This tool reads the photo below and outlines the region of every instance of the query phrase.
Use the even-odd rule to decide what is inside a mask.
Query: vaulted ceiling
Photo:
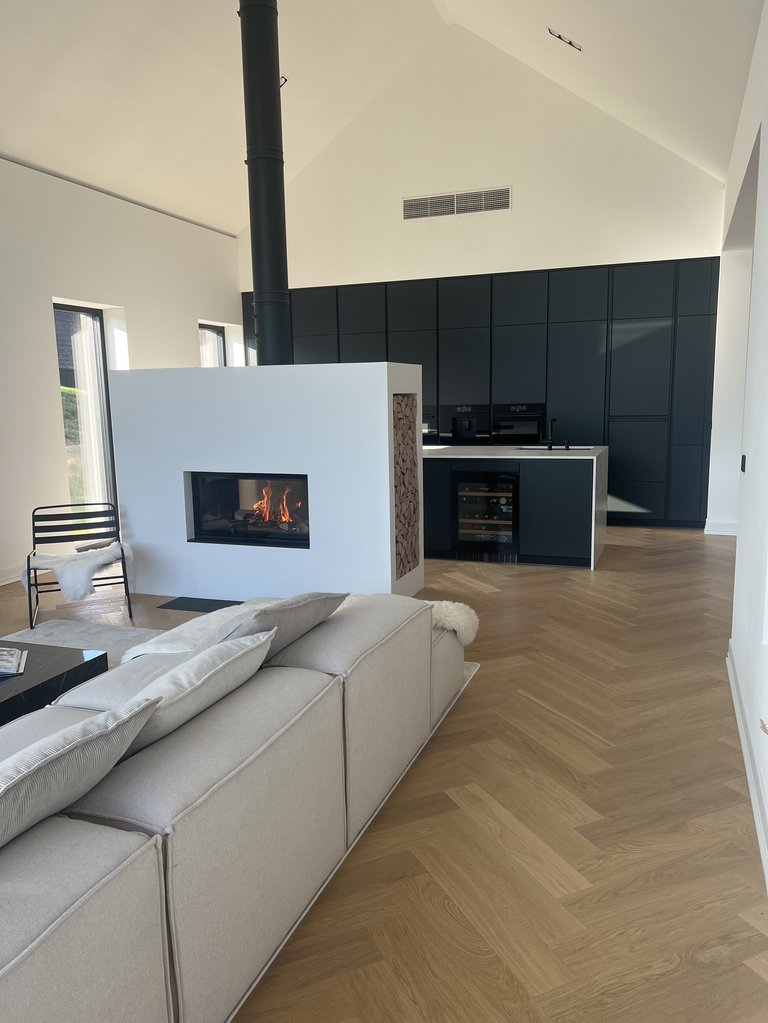
[[[332,6],[312,0],[282,0],[280,7],[281,65],[288,82],[282,91],[287,181],[301,173],[323,149],[423,52],[440,47],[448,26],[458,25],[715,177],[725,177],[763,0],[549,0],[337,0]],[[44,0],[3,0],[0,10],[0,155],[232,234],[240,233],[247,221],[240,45],[237,0]],[[549,35],[550,27],[581,45],[580,52]],[[503,125],[505,96],[488,95]],[[455,45],[444,50],[455,61]]]

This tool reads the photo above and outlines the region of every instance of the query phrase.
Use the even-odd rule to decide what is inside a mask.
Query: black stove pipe
[[[278,36],[277,17],[277,0],[240,0],[240,19],[242,47],[251,243],[258,363],[262,365],[290,364],[293,360],[288,282]]]

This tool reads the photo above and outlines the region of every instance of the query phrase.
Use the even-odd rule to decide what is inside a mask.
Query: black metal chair
[[[38,554],[38,546],[73,542],[79,550],[92,543],[95,549],[108,541],[120,543],[120,558],[107,567],[120,566],[120,572],[108,575],[97,575],[92,581],[94,587],[110,586],[122,582],[125,592],[129,617],[133,618],[131,600],[127,576],[125,554],[121,540],[116,508],[109,502],[92,502],[78,504],[39,506],[32,511],[32,539],[33,549],[27,557],[26,568],[29,620],[30,628],[34,628],[39,609],[39,594],[50,592],[61,592],[58,580],[39,581],[38,572],[45,573],[49,570],[34,567],[31,563],[32,557]]]

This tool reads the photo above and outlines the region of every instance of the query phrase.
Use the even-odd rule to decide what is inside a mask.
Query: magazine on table
[[[10,675],[17,675],[23,673],[27,656],[27,651],[16,648],[8,648],[0,647],[0,678]]]

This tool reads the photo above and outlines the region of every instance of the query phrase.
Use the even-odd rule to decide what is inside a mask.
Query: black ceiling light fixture
[[[550,35],[566,44],[579,52],[583,52],[583,47],[571,39],[556,31],[549,27],[547,28]]]

